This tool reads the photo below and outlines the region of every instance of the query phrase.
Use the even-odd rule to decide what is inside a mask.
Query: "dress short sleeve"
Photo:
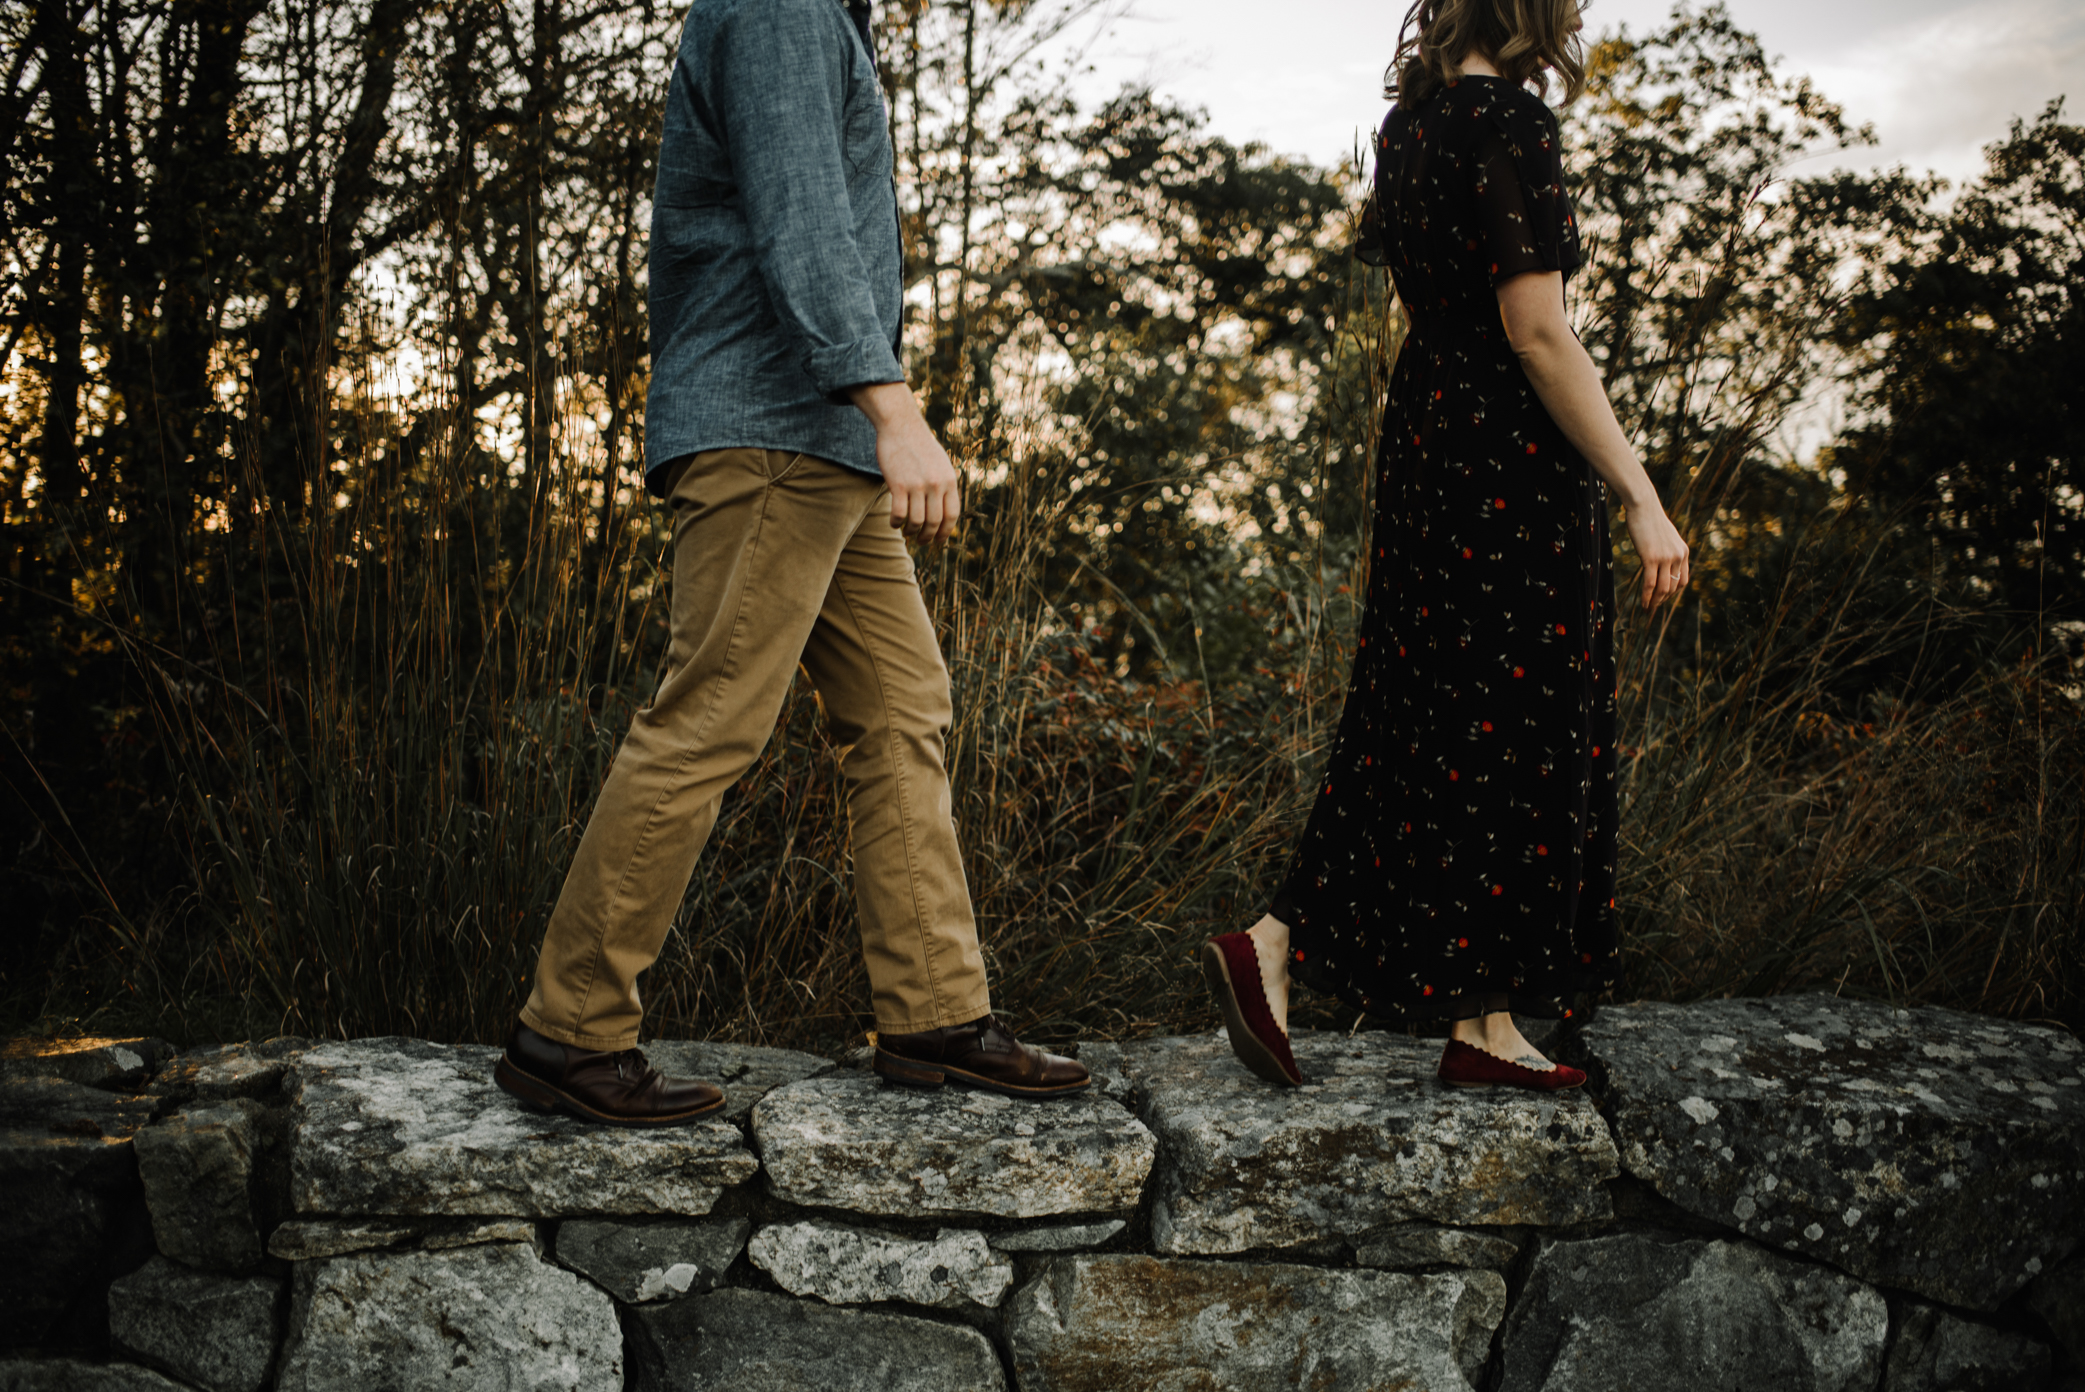
[[[1388,211],[1394,198],[1392,173],[1403,165],[1406,135],[1411,121],[1400,103],[1389,111],[1376,137],[1375,164],[1365,201],[1355,221],[1354,257],[1365,264],[1378,267],[1388,266],[1390,257]]]
[[[1564,187],[1560,143],[1555,117],[1534,97],[1518,93],[1519,99],[1491,111],[1491,127],[1477,144],[1474,192],[1490,277],[1494,286],[1524,272],[1557,271],[1568,274],[1582,263],[1576,219]]]

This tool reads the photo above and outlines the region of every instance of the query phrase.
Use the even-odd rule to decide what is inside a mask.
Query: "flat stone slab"
[[[564,1216],[570,1214],[706,1214],[722,1191],[750,1177],[759,1167],[735,1125],[715,1120],[652,1130],[599,1127],[564,1117],[529,1113],[491,1082],[496,1048],[440,1045],[405,1039],[374,1039],[316,1045],[300,1057],[288,1086],[292,1105],[290,1152],[293,1205],[299,1214]]]
[[[555,1251],[559,1263],[588,1277],[624,1303],[638,1304],[705,1292],[720,1284],[730,1266],[744,1249],[752,1225],[746,1218],[712,1218],[696,1220],[569,1220],[559,1225]]]
[[[1877,1004],[1808,996],[1605,1007],[1582,1035],[1627,1169],[1677,1206],[1780,1248],[1831,1262],[1858,1276],[1965,1308],[1992,1310],[2074,1248],[2085,1229],[2085,1046],[2066,1033],[1929,1007],[1901,1012]]]
[[[413,1245],[426,1250],[444,1250],[495,1242],[520,1242],[541,1246],[541,1231],[533,1221],[503,1218],[465,1218],[379,1219],[300,1219],[280,1224],[268,1238],[267,1251],[272,1256],[291,1261],[308,1261],[355,1252]]]
[[[284,1283],[279,1277],[226,1277],[195,1271],[157,1255],[138,1270],[114,1282],[109,1295],[110,1334],[117,1348],[206,1392],[261,1392],[273,1362],[282,1327]]]
[[[612,1299],[574,1274],[543,1263],[527,1244],[492,1244],[438,1252],[368,1252],[298,1264],[277,1392],[367,1392],[374,1386],[401,1388],[497,1388],[507,1392],[621,1392],[623,1385],[622,1337]]]
[[[1398,1224],[1360,1236],[1354,1243],[1356,1263],[1361,1266],[1398,1270],[1450,1267],[1504,1271],[1524,1245],[1517,1230],[1460,1229],[1425,1223]]]
[[[31,1359],[0,1359],[0,1392],[190,1392],[184,1386],[150,1369],[127,1363],[100,1363],[74,1358]]]
[[[439,1225],[421,1236],[419,1246],[428,1251],[450,1250],[490,1243],[525,1243],[540,1247],[540,1232],[534,1223],[513,1219],[494,1219],[481,1222]]]
[[[2052,1366],[2051,1349],[2024,1335],[1977,1323],[1923,1302],[1907,1301],[1899,1315],[1884,1371],[1880,1392],[2015,1392],[2046,1387]]]
[[[1026,1253],[1035,1252],[1067,1252],[1099,1247],[1119,1234],[1127,1225],[1124,1220],[1113,1219],[1090,1224],[1064,1224],[991,1233],[986,1236],[991,1246],[1002,1251]]]
[[[269,1255],[288,1261],[309,1261],[361,1251],[375,1250],[415,1242],[428,1228],[428,1222],[377,1220],[317,1220],[287,1221],[276,1228],[266,1241]]]
[[[1300,1031],[1292,1043],[1307,1086],[1279,1089],[1245,1071],[1220,1035],[1152,1040],[1126,1047],[1143,1119],[1159,1139],[1161,1157],[1152,1216],[1153,1247],[1166,1255],[1215,1255],[1355,1238],[1389,1224],[1418,1218],[1453,1225],[1566,1224],[1607,1218],[1612,1208],[1604,1183],[1618,1174],[1618,1158],[1606,1125],[1585,1095],[1445,1088],[1433,1076],[1439,1045],[1381,1032],[1342,1036]]]
[[[18,1038],[0,1048],[0,1080],[17,1080],[40,1077],[56,1078],[106,1090],[132,1092],[141,1091],[173,1049],[166,1041],[150,1037],[128,1038],[85,1038],[61,1040]]]
[[[1135,1209],[1157,1148],[1150,1131],[1120,1104],[1091,1092],[1031,1102],[952,1086],[929,1091],[888,1085],[871,1073],[845,1070],[773,1091],[753,1109],[753,1132],[771,1193],[794,1204],[905,1218],[1031,1218],[1062,1214],[1102,1215],[1127,1213]]]
[[[715,1115],[722,1120],[741,1121],[760,1100],[776,1088],[828,1073],[838,1067],[830,1060],[798,1051],[743,1044],[661,1040],[644,1044],[643,1051],[654,1067],[671,1077],[692,1078],[716,1084],[725,1091],[725,1106]]]
[[[1122,1388],[1189,1388],[1212,1391],[1305,1388],[1339,1392],[1400,1389],[1467,1392],[1479,1375],[1506,1303],[1505,1280],[1491,1271],[1422,1276],[1268,1263],[1195,1262],[1128,1254],[1049,1258],[1008,1307],[1007,1335],[1021,1392],[1078,1392]]]
[[[144,1096],[121,1096],[93,1086],[45,1074],[0,1080],[0,1129],[24,1138],[35,1137],[127,1141],[158,1112],[157,1099]]]
[[[154,1091],[178,1103],[219,1101],[237,1098],[265,1099],[279,1088],[296,1059],[310,1046],[310,1041],[292,1036],[207,1047],[176,1055],[162,1066],[152,1082]]]
[[[1668,1241],[1643,1233],[1625,1233],[1580,1240],[1541,1240],[1500,1337],[1502,1374],[1497,1392],[1700,1392],[1707,1388],[1794,1392],[1871,1392],[1878,1384],[1889,1326],[1888,1306],[1875,1290],[1828,1268],[1789,1259],[1745,1242],[1692,1240]]]
[[[755,1235],[747,1251],[752,1263],[769,1273],[784,1290],[838,1304],[899,1301],[926,1306],[976,1306],[996,1309],[1015,1278],[1013,1263],[989,1247],[982,1234],[974,1230],[942,1229],[931,1239],[909,1237],[816,1219],[802,1222],[766,1225]]]
[[[942,1392],[1005,1392],[1005,1379],[996,1350],[984,1335],[973,1329],[882,1310],[844,1308],[751,1290],[729,1288],[681,1301],[636,1307],[629,1315],[631,1392]]]

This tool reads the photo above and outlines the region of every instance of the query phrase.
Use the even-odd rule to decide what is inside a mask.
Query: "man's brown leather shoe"
[[[517,1023],[495,1070],[495,1083],[533,1110],[566,1112],[584,1120],[627,1127],[669,1126],[689,1122],[722,1107],[723,1091],[709,1083],[668,1079],[651,1067],[640,1050],[592,1051],[564,1045]]]
[[[1084,1089],[1091,1083],[1087,1068],[1077,1062],[1021,1043],[989,1013],[978,1021],[914,1034],[879,1034],[873,1069],[887,1079],[912,1086],[937,1087],[950,1080],[1017,1096],[1036,1097],[1066,1094]]]

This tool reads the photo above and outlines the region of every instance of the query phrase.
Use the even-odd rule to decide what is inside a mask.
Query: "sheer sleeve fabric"
[[[1492,113],[1491,126],[1477,146],[1474,188],[1482,250],[1493,286],[1523,273],[1545,271],[1569,273],[1582,263],[1576,219],[1564,187],[1560,143],[1555,116],[1533,96],[1521,94],[1522,99]]]

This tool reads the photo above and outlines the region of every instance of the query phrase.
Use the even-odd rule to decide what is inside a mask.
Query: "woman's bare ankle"
[[[1493,1055],[1539,1072],[1551,1071],[1556,1065],[1524,1038],[1509,1012],[1501,1010],[1452,1022],[1452,1037]]]

